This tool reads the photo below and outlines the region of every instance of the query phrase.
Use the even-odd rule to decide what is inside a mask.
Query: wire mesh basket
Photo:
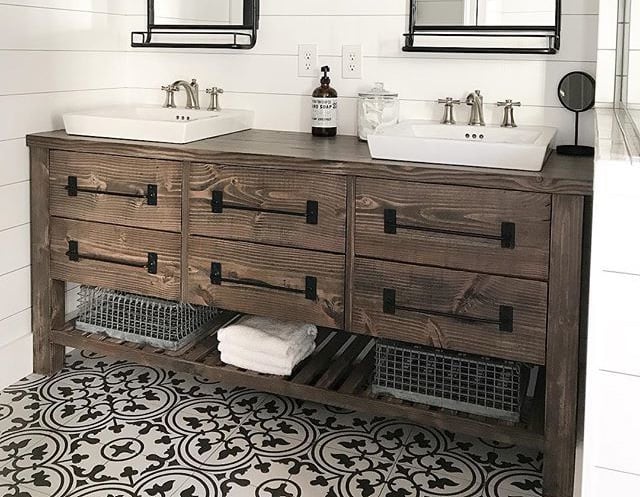
[[[387,394],[405,400],[494,418],[518,423],[525,396],[534,391],[535,387],[528,385],[529,379],[533,379],[529,367],[524,364],[416,346],[380,339],[376,344],[375,368],[372,390],[373,394]]]
[[[111,337],[174,351],[186,346],[207,331],[209,323],[220,313],[217,309],[204,306],[196,306],[126,293],[102,288],[82,285],[79,294],[79,313],[76,323],[76,329],[93,333],[104,333]]]

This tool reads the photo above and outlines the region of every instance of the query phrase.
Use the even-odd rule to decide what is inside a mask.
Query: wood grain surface
[[[286,170],[319,174],[333,174],[408,180],[418,182],[473,186],[526,191],[591,195],[593,186],[593,159],[551,155],[541,172],[537,172],[415,163],[372,159],[366,144],[351,136],[341,136],[331,139],[317,139],[306,133],[259,130],[252,130],[181,145],[71,136],[61,130],[27,136],[27,144],[49,148],[73,151],[82,151],[183,161],[206,162],[242,166],[259,166],[267,170]]]
[[[344,253],[345,249],[346,182],[345,177],[273,171],[266,174],[264,170],[211,164],[193,164],[190,183],[190,234],[214,237]],[[273,210],[304,214],[307,208],[307,201],[318,201],[318,224],[308,224],[305,217],[264,211]],[[222,213],[212,213],[211,200],[213,191],[222,192],[225,206]],[[247,207],[260,210],[259,212],[227,208],[226,205]]]
[[[51,218],[51,273],[53,278],[68,281],[168,299],[180,300],[180,249],[181,243],[179,234],[57,218]],[[69,239],[78,241],[80,255],[108,260],[98,261],[82,258],[78,262],[70,261],[67,255]],[[149,274],[146,268],[132,267],[123,264],[146,264],[148,251],[158,253],[158,267],[157,274]]]
[[[65,308],[64,304],[65,286],[63,281],[52,280],[51,269],[50,226],[49,207],[49,182],[50,150],[33,147],[30,151],[30,196],[31,218],[30,232],[31,238],[31,311],[33,338],[33,365],[35,373],[50,375],[61,369],[64,364],[64,347],[51,343],[51,329],[64,323]]]
[[[430,346],[539,364],[545,364],[546,309],[547,305],[547,284],[541,282],[410,265],[369,259],[355,258],[353,331],[370,335]],[[498,324],[472,323],[452,318],[400,310],[394,315],[383,313],[383,288],[396,289],[397,304],[437,312],[489,319],[498,319],[500,305],[513,306],[513,332],[500,332]]]
[[[189,301],[196,304],[205,304],[236,311],[268,316],[291,321],[300,321],[335,328],[342,328],[344,317],[344,256],[290,248],[274,247],[243,242],[217,240],[200,237],[190,237],[189,276]],[[305,295],[290,293],[281,290],[229,283],[214,285],[210,282],[211,262],[221,262],[223,277],[250,281],[293,289],[305,289],[305,276],[317,277],[317,300],[307,300]]]
[[[181,227],[180,207],[181,203],[181,163],[162,160],[125,157],[88,153],[73,153],[62,151],[51,151],[51,170],[49,179],[51,192],[51,214],[55,216],[167,231],[179,232]],[[158,189],[156,206],[148,205],[146,199],[117,196],[101,193],[79,192],[77,196],[69,196],[65,188],[69,176],[77,176],[78,187],[103,192],[142,195],[146,194],[148,184],[156,184]]]
[[[548,274],[550,213],[551,196],[543,194],[439,185],[429,185],[372,179],[358,179],[356,202],[356,255],[490,273],[547,280]],[[395,209],[398,224],[438,230],[460,232],[455,234],[419,231],[399,227],[396,234],[384,233],[384,209]],[[471,236],[477,234],[500,236],[502,222],[515,223],[515,249],[502,248],[500,240],[485,239]]]
[[[577,428],[579,354],[580,343],[582,260],[584,197],[554,195],[551,244],[551,268],[549,284],[549,314],[548,318],[546,387],[544,485],[544,496],[569,497],[573,496]]]

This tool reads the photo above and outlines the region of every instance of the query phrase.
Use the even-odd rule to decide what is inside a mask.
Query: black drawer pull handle
[[[500,240],[502,248],[509,249],[515,249],[516,241],[516,227],[514,223],[508,222],[501,223],[501,234],[497,235],[476,233],[425,227],[406,225],[397,223],[397,211],[394,209],[384,209],[384,232],[388,234],[396,234],[398,229],[402,229],[442,234],[486,239],[493,240]]]
[[[213,285],[221,285],[224,283],[230,283],[235,284],[275,290],[291,293],[304,295],[305,299],[314,301],[317,300],[317,277],[305,276],[305,289],[298,289],[273,285],[264,282],[252,280],[223,278],[222,273],[222,264],[218,262],[212,262],[211,267],[210,280]]]
[[[305,213],[292,211],[273,209],[267,209],[251,207],[224,202],[224,191],[213,190],[212,194],[211,206],[213,213],[223,213],[223,209],[228,209],[255,212],[260,212],[293,216],[300,217],[306,217],[306,224],[317,225],[318,223],[318,201],[308,200],[306,204],[306,209]]]
[[[477,323],[494,324],[498,326],[500,332],[513,332],[513,307],[507,306],[499,306],[499,316],[498,320],[478,317],[467,316],[439,311],[421,309],[408,306],[396,305],[396,290],[384,288],[383,291],[383,313],[394,315],[398,309],[399,310],[417,313],[435,316],[452,318],[461,321],[471,323]]]
[[[151,206],[158,206],[157,195],[157,185],[153,184],[147,185],[147,194],[137,194],[117,192],[102,191],[94,189],[84,188],[78,187],[78,180],[76,176],[68,176],[68,181],[65,187],[69,196],[77,197],[79,193],[86,193],[106,195],[133,198],[144,198],[147,200],[147,204]]]
[[[145,264],[125,262],[107,258],[102,258],[80,254],[79,249],[79,242],[71,239],[68,243],[68,250],[65,255],[67,255],[70,261],[77,262],[83,259],[116,264],[129,267],[142,268],[146,268],[149,274],[157,274],[158,266],[158,257],[157,253],[151,252],[147,253],[147,263]]]

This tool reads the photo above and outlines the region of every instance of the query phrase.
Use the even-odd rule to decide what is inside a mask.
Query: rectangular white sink
[[[253,128],[254,111],[227,109],[218,111],[175,109],[147,106],[130,107],[113,107],[87,111],[67,113],[63,115],[66,132],[73,135],[126,139],[182,144]]]
[[[504,128],[493,126],[444,125],[434,121],[420,120],[407,120],[395,125],[378,130],[367,138],[372,158],[392,160],[517,170],[540,171],[553,148],[557,131],[555,128],[526,126],[514,128]]]

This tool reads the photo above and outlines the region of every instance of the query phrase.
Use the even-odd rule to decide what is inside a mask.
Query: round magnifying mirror
[[[573,145],[563,145],[557,147],[557,153],[564,155],[581,156],[594,156],[594,147],[579,145],[579,114],[593,108],[595,104],[595,91],[596,83],[594,78],[590,75],[582,71],[578,71],[569,73],[563,77],[558,86],[558,96],[561,103],[565,108],[575,113],[575,141]]]

